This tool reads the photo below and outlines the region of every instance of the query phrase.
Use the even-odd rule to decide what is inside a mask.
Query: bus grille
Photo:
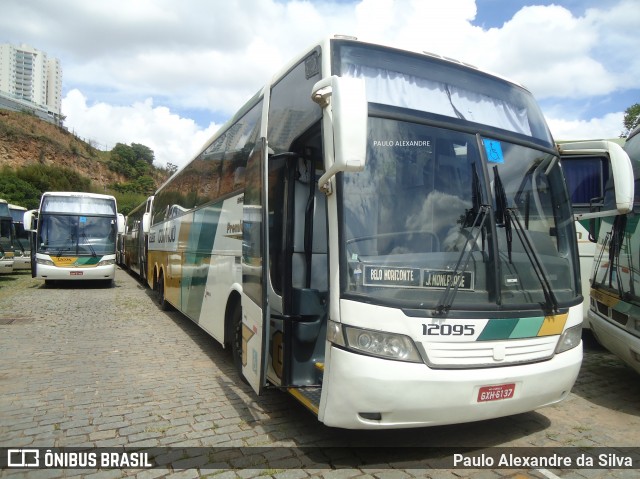
[[[553,356],[559,336],[547,336],[543,337],[516,340],[468,342],[460,343],[444,343],[440,342],[422,343],[427,356],[427,363],[430,367],[448,369],[471,367],[497,367],[523,363],[535,362],[548,359]]]

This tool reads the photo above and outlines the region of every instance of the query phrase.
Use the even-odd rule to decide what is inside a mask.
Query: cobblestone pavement
[[[590,341],[586,343],[584,365],[571,395],[563,403],[526,414],[469,424],[393,431],[346,431],[326,427],[287,394],[273,389],[258,397],[236,376],[229,353],[180,313],[160,311],[151,292],[126,272],[118,269],[114,288],[106,288],[75,284],[49,288],[24,273],[0,277],[0,448],[47,447],[91,447],[172,448],[213,448],[217,469],[202,468],[183,454],[184,461],[169,467],[149,469],[0,469],[1,477],[84,477],[100,479],[130,476],[185,478],[207,476],[248,478],[262,476],[280,479],[375,477],[381,479],[470,477],[475,479],[512,478],[640,478],[638,470],[528,467],[497,468],[439,469],[434,447],[495,451],[507,447],[547,447],[556,448],[609,447],[619,449],[640,446],[640,377],[613,356]],[[379,461],[349,462],[364,449],[344,446],[374,446]],[[638,460],[637,450],[626,451]]]

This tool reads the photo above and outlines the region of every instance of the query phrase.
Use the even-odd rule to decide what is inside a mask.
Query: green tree
[[[170,162],[168,162],[166,166],[166,171],[167,171],[169,176],[173,175],[178,169],[178,165],[176,165]]]
[[[137,193],[127,192],[125,193],[115,193],[114,195],[116,199],[118,207],[118,212],[126,216],[128,213],[147,199],[148,196]]]
[[[42,192],[31,184],[17,177],[16,173],[11,169],[5,166],[0,173],[0,197],[10,203],[25,207],[28,209],[33,209],[38,208],[40,197]]]
[[[136,192],[141,193],[146,195],[150,195],[154,193],[155,189],[155,183],[152,177],[148,176],[149,175],[145,175],[140,177],[135,180]]]
[[[117,143],[111,151],[110,154],[109,168],[114,171],[123,175],[128,179],[133,179],[150,173],[154,159],[154,154],[152,150],[144,145],[133,143],[129,146],[122,143]]]
[[[636,103],[625,110],[625,114],[623,122],[625,129],[626,130],[622,132],[621,137],[626,137],[634,128],[640,124],[640,103]]]
[[[41,192],[50,191],[75,191],[92,192],[91,180],[68,168],[55,166],[48,166],[40,164],[30,164],[16,171],[16,176],[26,182],[29,183]]]
[[[155,159],[153,150],[148,147],[144,145],[135,143],[131,143],[131,147],[135,154],[136,160],[141,160],[145,161],[148,165],[152,165]]]

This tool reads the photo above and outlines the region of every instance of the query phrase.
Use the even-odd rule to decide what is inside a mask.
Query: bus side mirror
[[[601,193],[593,196],[603,196],[602,207],[597,211],[577,211],[574,204],[574,219],[576,220],[602,217],[628,213],[633,209],[634,193],[634,178],[632,164],[626,152],[616,143],[604,140],[561,143],[558,147],[563,164],[571,163],[571,169],[575,171],[585,171],[587,162],[601,161],[609,171],[608,178],[603,175],[599,177],[600,184],[598,186]],[[585,168],[581,168],[581,162],[585,163]]]
[[[123,214],[119,213],[117,215],[117,233],[122,235],[125,231],[125,218]]]
[[[319,180],[319,187],[327,192],[325,185],[337,172],[353,172],[362,171],[365,165],[367,133],[367,103],[364,79],[332,76],[319,81],[315,84],[312,91],[312,99],[324,110],[323,117],[325,172]]]
[[[148,212],[143,214],[142,221],[142,231],[143,233],[148,234],[150,229],[150,212],[149,214]]]
[[[37,210],[27,210],[23,215],[23,219],[24,231],[35,232],[37,228],[36,222],[36,218]]]

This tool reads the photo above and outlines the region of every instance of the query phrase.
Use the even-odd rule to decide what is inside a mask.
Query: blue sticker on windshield
[[[87,218],[83,216],[80,216],[79,218],[79,222],[81,223],[85,223],[87,222]]]
[[[483,141],[488,160],[489,162],[496,163],[504,163],[504,159],[501,147],[501,143],[499,141],[487,139],[483,139]]]

